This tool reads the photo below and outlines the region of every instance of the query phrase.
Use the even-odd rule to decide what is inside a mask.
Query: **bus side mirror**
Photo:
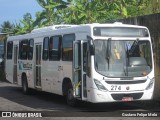
[[[88,44],[89,52],[90,50],[90,55],[95,55],[95,48],[93,40],[93,38],[89,36],[87,36]]]

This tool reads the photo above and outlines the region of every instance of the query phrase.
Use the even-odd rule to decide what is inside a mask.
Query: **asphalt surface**
[[[0,111],[14,111],[23,112],[27,111],[32,112],[43,112],[45,115],[51,117],[49,118],[44,118],[47,119],[52,119],[54,118],[67,120],[71,118],[74,119],[75,117],[80,120],[85,118],[86,119],[90,119],[94,120],[99,119],[105,120],[106,116],[109,119],[110,116],[111,120],[119,119],[117,120],[121,120],[124,118],[129,120],[131,119],[135,119],[138,117],[125,117],[121,114],[125,114],[132,113],[130,114],[145,113],[150,113],[150,112],[154,113],[158,113],[159,116],[160,114],[160,102],[157,100],[141,102],[137,102],[117,103],[113,103],[95,104],[84,102],[79,102],[78,106],[76,107],[72,107],[67,105],[64,97],[57,95],[49,93],[32,90],[30,94],[28,95],[24,95],[20,86],[8,83],[4,81],[0,81]],[[144,118],[149,120],[154,119],[160,119],[157,117],[148,117],[148,116]],[[140,115],[138,119],[143,119],[144,117]],[[0,118],[1,119],[10,119],[8,118]],[[18,118],[12,118],[13,120]],[[43,118],[37,118],[40,119],[45,119]]]

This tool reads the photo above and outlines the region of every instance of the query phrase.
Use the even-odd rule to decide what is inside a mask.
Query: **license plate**
[[[133,97],[124,97],[123,96],[122,101],[133,101]]]

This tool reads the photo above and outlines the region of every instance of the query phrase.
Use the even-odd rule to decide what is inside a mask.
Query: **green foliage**
[[[1,32],[6,33],[13,33],[14,29],[14,24],[13,24],[8,21],[7,21],[3,22],[3,24],[1,26]]]
[[[116,19],[120,19],[130,17],[143,15],[160,12],[160,1],[158,0],[36,0],[39,5],[43,8],[43,10],[38,12],[35,14],[36,18],[37,19],[33,20],[31,14],[27,13],[23,16],[23,20],[20,20],[20,23],[12,24],[8,21],[4,22],[1,26],[2,28],[2,32],[7,32],[12,33],[15,35],[28,33],[35,28],[38,28],[55,24],[82,24],[99,22],[100,23],[108,22],[112,21]]]
[[[59,14],[58,10],[61,9],[66,8],[67,3],[62,0],[37,0],[38,4],[44,9],[43,11],[38,13],[38,16],[35,22],[39,26],[40,23],[40,26],[46,25],[44,26],[52,25],[56,23],[59,23]]]

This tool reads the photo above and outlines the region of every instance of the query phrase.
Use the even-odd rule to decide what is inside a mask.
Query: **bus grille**
[[[115,100],[121,100],[125,97],[133,97],[133,99],[140,99],[142,97],[143,93],[144,92],[139,92],[141,93],[137,93],[123,94],[111,94],[112,98]]]
[[[145,80],[135,80],[133,81],[104,81],[108,84],[134,84],[145,83],[147,81]]]

